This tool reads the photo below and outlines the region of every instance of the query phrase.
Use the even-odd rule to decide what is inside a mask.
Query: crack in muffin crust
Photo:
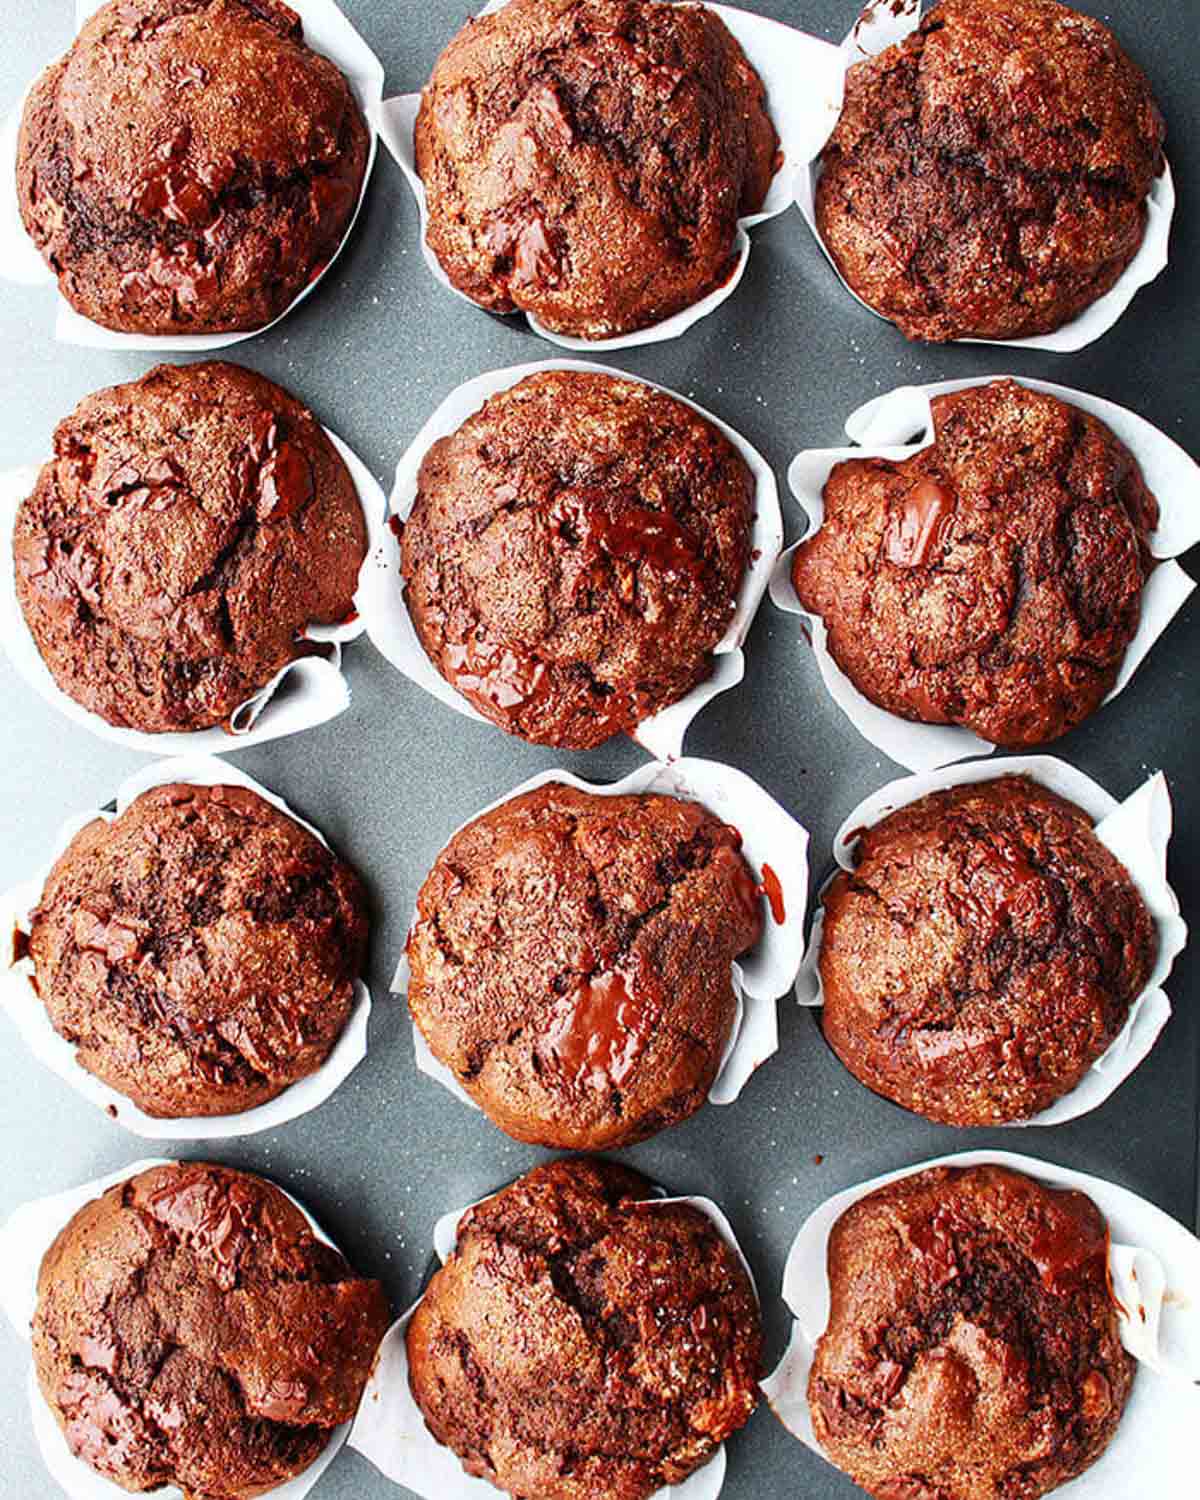
[[[762,1350],[758,1305],[743,1267],[706,1215],[692,1205],[641,1202],[655,1191],[642,1176],[612,1163],[576,1158],[539,1167],[472,1210],[459,1223],[456,1252],[431,1281],[406,1331],[411,1390],[434,1438],[456,1452],[468,1472],[514,1495],[537,1495],[545,1500],[643,1500],[665,1484],[677,1484],[711,1457],[720,1443],[748,1419],[756,1403]]]
[[[499,1127],[515,1138],[552,1146],[589,1150],[631,1143],[687,1117],[702,1105],[720,1065],[737,1014],[730,964],[759,938],[763,921],[757,887],[740,852],[740,837],[698,804],[662,795],[600,797],[561,784],[551,784],[511,799],[470,824],[443,850],[421,890],[409,945],[409,1008],[431,1050]]]
[[[935,792],[901,809],[862,833],[854,871],[838,873],[824,896],[825,917],[820,959],[825,1037],[851,1073],[873,1091],[927,1118],[954,1126],[988,1125],[1030,1118],[1073,1089],[1124,1028],[1131,1005],[1150,978],[1158,948],[1153,920],[1129,873],[1096,837],[1083,810],[1026,778],[1009,776]]]
[[[728,630],[749,561],[756,481],[738,450],[714,425],[676,399],[636,382],[587,371],[543,371],[492,397],[451,435],[433,443],[420,468],[417,499],[403,533],[402,564],[406,604],[422,646],[438,671],[489,720],[529,741],[571,748],[595,746],[683,697],[712,674],[713,651]]]

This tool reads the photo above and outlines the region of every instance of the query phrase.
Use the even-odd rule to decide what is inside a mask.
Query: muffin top
[[[467,1213],[459,1223],[456,1251],[432,1279],[406,1330],[411,1390],[433,1437],[457,1453],[466,1471],[514,1495],[549,1500],[643,1500],[665,1485],[679,1483],[711,1457],[720,1443],[748,1419],[756,1404],[761,1352],[760,1317],[753,1288],[740,1261],[707,1215],[689,1204],[652,1201],[654,1189],[642,1176],[612,1163],[575,1158],[541,1166]]]
[[[249,1500],[297,1475],[318,1458],[333,1429],[353,1417],[390,1314],[380,1283],[356,1278],[341,1254],[315,1236],[302,1212],[273,1184],[237,1170],[190,1162],[151,1168],[117,1185],[79,1210],[59,1234],[41,1262],[32,1344],[38,1383],[72,1453],[108,1480],[137,1493],[177,1484],[189,1500]]]
[[[794,554],[793,579],[800,602],[826,622],[830,654],[859,690],[877,705],[912,721],[962,725],[1001,746],[1026,746],[1055,739],[1093,713],[1112,690],[1140,618],[1142,589],[1154,564],[1147,547],[1160,513],[1133,455],[1103,423],[1073,405],[1006,379],[933,398],[934,443],[901,463],[875,458],[852,459],[834,466],[824,491],[825,522]]]
[[[622,334],[659,322],[703,298],[729,278],[737,261],[737,220],[760,209],[776,167],[777,139],[760,80],[723,22],[710,9],[651,0],[511,0],[501,10],[468,22],[439,58],[422,98],[415,129],[416,162],[429,202],[426,240],[455,288],[496,313],[529,312],[550,330],[592,340]]]
[[[591,748],[678,700],[712,673],[712,651],[728,631],[749,559],[756,481],[738,450],[712,423],[679,400],[637,382],[596,372],[544,370],[493,396],[454,433],[432,444],[420,468],[417,499],[403,534],[402,562],[407,606],[422,645],[439,672],[489,720],[531,742],[569,748]]]
[[[157,367],[137,381],[90,394],[55,430],[53,457],[18,512],[13,537],[17,597],[43,660],[64,693],[111,724],[145,732],[190,731],[222,724],[291,660],[321,648],[301,637],[309,623],[337,623],[349,616],[366,547],[365,520],[353,481],[340,456],[311,414],[289,393],[253,372],[224,362]]]
[[[940,0],[909,38],[848,70],[844,111],[824,153],[815,209],[821,236],[851,289],[910,338],[939,341],[970,337],[1008,339],[1048,333],[1073,319],[1112,287],[1140,247],[1147,220],[1145,198],[1163,164],[1164,124],[1146,79],[1102,23],[1052,0]]]
[[[40,77],[26,103],[18,147],[17,190],[24,225],[58,279],[60,292],[81,315],[114,330],[154,334],[211,333],[260,328],[280,315],[335,254],[355,209],[368,156],[368,129],[348,84],[335,65],[306,46],[299,17],[280,0],[110,0],[87,21],[67,54]]]
[[[35,985],[55,1029],[75,1046],[78,1063],[152,1116],[183,1117],[233,1114],[267,1101],[323,1064],[354,1006],[354,983],[364,961],[367,933],[366,897],[356,874],[312,834],[256,794],[242,787],[166,784],[145,792],[111,823],[97,818],[82,829],[54,865],[33,914],[28,943]]]
[[[467,825],[442,851],[421,890],[409,942],[411,1013],[432,1051],[500,1128],[519,1140],[568,1149],[601,1149],[631,1143],[690,1116],[701,1106],[722,1062],[737,1015],[731,961],[758,941],[763,923],[758,889],[740,850],[740,836],[697,803],[659,794],[603,796],[550,782],[511,799]]]
[[[1008,776],[933,793],[898,810],[861,834],[854,871],[839,873],[827,890],[820,962],[825,1036],[850,1071],[872,1090],[932,1120],[955,1126],[988,1125],[1029,1118],[1072,1090],[1125,1026],[1130,1007],[1153,973],[1158,941],[1152,917],[1127,870],[1097,838],[1083,810],[1025,777]]]
[[[1108,1276],[1108,1225],[1094,1204],[1082,1193],[1056,1190],[1006,1167],[933,1168],[887,1185],[852,1205],[834,1225],[827,1248],[831,1317],[816,1349],[807,1391],[815,1434],[830,1459],[877,1500],[1035,1500],[1086,1470],[1103,1454],[1120,1421],[1137,1366],[1122,1346]]]

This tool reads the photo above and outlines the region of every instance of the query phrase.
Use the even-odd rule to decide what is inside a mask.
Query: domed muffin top
[[[357,204],[370,144],[366,124],[348,83],[335,65],[306,46],[299,17],[281,0],[109,0],[86,22],[68,53],[38,79],[26,104],[19,141],[17,192],[25,227],[57,276],[63,296],[84,316],[114,330],[154,334],[213,333],[260,328],[282,312],[335,254]]]
[[[32,1331],[37,1380],[72,1453],[109,1481],[138,1493],[176,1483],[191,1500],[249,1500],[303,1472],[325,1448],[332,1429],[353,1417],[390,1314],[381,1285],[356,1276],[339,1253],[317,1237],[299,1209],[274,1184],[234,1169],[190,1162],[154,1167],[118,1184],[79,1210],[60,1233],[42,1261]]]
[[[1003,340],[1049,333],[1076,317],[1114,285],[1142,243],[1147,221],[1146,197],[1163,164],[1164,123],[1145,77],[1102,23],[1053,0],[939,0],[908,39],[849,69],[843,113],[823,155],[816,207],[821,236],[851,289],[910,338],[940,341],[971,337]]]
[[[697,803],[661,794],[602,796],[551,783],[511,799],[468,825],[442,851],[421,890],[409,943],[409,1008],[433,1052],[496,1124],[518,1139],[572,1149],[601,1149],[630,1143],[689,1116],[702,1105],[719,1068],[738,1013],[730,964],[759,939],[763,920],[758,892],[735,832]]]
[[[463,1216],[454,1255],[432,1280],[406,1331],[411,1390],[434,1437],[457,1453],[467,1471],[514,1495],[537,1495],[542,1500],[644,1500],[665,1484],[678,1484],[710,1458],[719,1444],[746,1421],[756,1405],[761,1351],[760,1319],[753,1288],[738,1258],[706,1213],[686,1203],[655,1203],[647,1180],[613,1163],[573,1158],[539,1167]]]
[[[349,615],[366,546],[366,520],[353,481],[337,450],[306,408],[280,387],[251,371],[222,362],[157,367],[139,380],[87,396],[55,432],[55,455],[18,511],[13,540],[18,598],[38,650],[62,691],[113,725],[151,733],[197,730],[224,723],[289,661],[320,649],[302,636],[309,623],[339,623]]]
[[[698,301],[727,280],[735,267],[737,220],[760,209],[776,167],[777,139],[761,82],[718,14],[706,7],[649,0],[511,0],[501,9],[469,22],[441,55],[424,92],[415,131],[416,162],[428,200],[427,242],[454,286],[490,311],[527,311],[552,331],[589,339],[617,336],[655,324]]]
[[[638,382],[599,372],[542,371],[493,396],[455,432],[433,444],[421,464],[416,501],[403,533],[402,563],[407,606],[420,640],[437,670],[495,724],[533,742],[580,749],[596,745],[677,701],[712,673],[713,651],[728,631],[749,560],[756,480],[736,446],[711,422],[678,399]]]
[[[954,1126],[989,1125],[1029,1118],[1075,1088],[1125,1026],[1131,1005],[1149,980],[1158,948],[1153,919],[1129,873],[1097,837],[1082,809],[1024,777],[1005,776],[932,793],[889,815],[862,834],[853,871],[839,873],[827,890],[820,958],[825,1036],[851,1072],[875,1092],[930,1118]]]

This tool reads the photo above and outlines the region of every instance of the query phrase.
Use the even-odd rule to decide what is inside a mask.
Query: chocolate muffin
[[[459,1223],[456,1251],[432,1279],[406,1330],[411,1392],[434,1438],[457,1453],[466,1471],[511,1494],[547,1500],[643,1500],[665,1485],[678,1484],[710,1459],[720,1444],[749,1418],[756,1404],[761,1352],[760,1316],[753,1288],[741,1263],[706,1214],[686,1203],[645,1202],[655,1191],[642,1176],[611,1163],[576,1158],[543,1165],[467,1213]]]
[[[1025,777],[1003,776],[991,781],[956,786],[918,799],[861,833],[854,871],[839,873],[826,891],[820,966],[825,1036],[848,1069],[871,1090],[934,1121],[956,1126],[990,1125],[1030,1118],[1070,1092],[1123,1029],[1133,1002],[1150,979],[1158,950],[1154,921],[1128,871],[1097,838],[1083,810]]]
[[[1082,1473],[1100,1458],[1119,1425],[1135,1374],[1136,1362],[1123,1350],[1108,1275],[1108,1224],[1083,1193],[1057,1190],[1002,1166],[929,1169],[885,1186],[854,1204],[835,1223],[827,1246],[831,1317],[815,1351],[808,1391],[814,1432],[830,1460],[877,1500],[1035,1500]]]
[[[674,703],[712,674],[713,650],[728,631],[749,559],[756,486],[753,474],[737,449],[714,425],[681,401],[640,383],[600,373],[545,370],[492,397],[454,433],[433,443],[420,468],[417,498],[403,535],[402,562],[406,602],[421,644],[441,674],[491,722],[534,743],[577,749],[592,747]]]
[[[709,9],[654,0],[510,0],[501,10],[468,22],[439,58],[423,96],[415,127],[415,157],[428,202],[426,240],[452,284],[476,303],[496,313],[528,312],[549,330],[592,340],[624,334],[655,324],[699,301],[726,281],[736,268],[738,218],[760,210],[777,166],[777,142],[761,81],[721,19]]]
[[[219,333],[260,328],[275,319],[326,266],[341,243],[358,201],[369,149],[368,129],[349,86],[335,65],[306,46],[299,17],[280,0],[110,0],[86,22],[68,53],[41,76],[27,99],[19,139],[16,188],[25,227],[56,276],[62,296],[83,316],[113,330],[150,334]]]
[[[357,1278],[340,1253],[315,1236],[302,1212],[271,1182],[229,1168],[190,1162],[156,1167],[131,1177],[81,1208],[58,1235],[41,1263],[32,1347],[38,1384],[73,1454],[106,1479],[134,1493],[176,1484],[189,1500],[249,1500],[297,1476],[322,1453],[334,1428],[352,1419],[390,1316],[380,1283]]]
[[[940,0],[905,41],[849,68],[843,114],[824,152],[816,199],[816,219],[824,243],[853,292],[910,338],[937,342],[969,337],[1003,340],[1048,333],[1069,322],[1113,287],[1140,247],[1147,223],[1146,196],[1163,166],[1164,123],[1146,79],[1102,23],[1053,0]]]
[[[302,635],[309,623],[336,624],[349,616],[366,547],[366,523],[352,478],[336,449],[308,411],[286,391],[247,369],[218,362],[156,368],[135,382],[102,390],[84,399],[54,432],[54,458],[42,468],[34,491],[19,507],[13,536],[16,593],[37,648],[62,692],[111,724],[150,733],[199,730],[224,723],[292,660],[324,649]]]
[[[825,620],[830,654],[862,694],[881,707],[910,721],[963,726],[1003,747],[1027,746],[1060,737],[1094,712],[1115,686],[1126,651],[1139,626],[1142,590],[1154,565],[1148,545],[1160,512],[1131,452],[1103,423],[1075,406],[1007,379],[933,398],[934,443],[901,463],[869,457],[836,464],[824,489],[825,523],[795,554],[792,579],[802,605]]]
[[[659,794],[603,796],[552,782],[511,799],[467,825],[443,850],[421,889],[408,945],[410,1011],[432,1051],[496,1125],[518,1140],[581,1151],[629,1144],[684,1119],[701,1107],[720,1066],[738,1014],[730,964],[759,940],[763,922],[758,888],[740,851],[740,836],[697,803]]]
[[[367,933],[366,897],[357,876],[312,834],[256,794],[241,787],[168,784],[144,792],[111,823],[96,819],[81,830],[52,868],[31,921],[28,945],[36,988],[56,1031],[75,1046],[78,1063],[152,1116],[183,1117],[233,1114],[264,1103],[321,1066],[342,1031],[354,1004],[354,984],[364,961]]]

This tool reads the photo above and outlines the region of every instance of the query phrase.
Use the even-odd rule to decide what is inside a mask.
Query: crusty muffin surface
[[[156,367],[139,380],[87,396],[54,433],[55,454],[18,510],[13,537],[17,597],[39,652],[62,692],[112,725],[150,733],[198,730],[224,724],[291,660],[324,649],[302,636],[309,624],[337,624],[349,617],[367,542],[364,513],[348,469],[322,428],[294,396],[254,372],[225,362]]]
[[[498,12],[470,21],[443,52],[424,91],[415,131],[416,162],[430,206],[427,241],[454,286],[490,311],[527,311],[552,331],[589,339],[617,336],[657,323],[700,300],[728,279],[735,267],[737,219],[760,209],[776,167],[777,139],[761,82],[723,21],[709,8],[650,0],[511,0]]]
[[[188,1161],[149,1169],[115,1186],[80,1209],[59,1234],[42,1261],[32,1336],[39,1387],[74,1455],[116,1485],[139,1494],[175,1483],[189,1500],[251,1500],[304,1471],[323,1451],[333,1429],[353,1417],[390,1314],[380,1283],[357,1278],[340,1253],[316,1237],[301,1211],[273,1184],[241,1171]]]
[[[825,522],[794,554],[793,579],[801,604],[824,619],[830,654],[870,701],[913,722],[961,725],[1004,747],[1028,746],[1059,738],[1094,712],[1112,690],[1140,621],[1143,590],[1154,563],[1148,547],[1160,512],[1132,453],[1102,421],[1056,397],[1006,379],[933,398],[934,444],[903,461],[852,459],[836,464],[824,488]]]
[[[1071,321],[1113,287],[1141,245],[1147,222],[1146,197],[1163,164],[1164,123],[1146,79],[1102,23],[1053,0],[939,0],[908,39],[849,69],[844,110],[823,155],[815,209],[821,235],[848,284],[866,303],[914,339],[941,341],[970,337],[1004,340],[1048,333]]]
[[[433,443],[420,468],[417,498],[402,537],[406,603],[423,647],[441,674],[495,724],[532,742],[576,749],[594,746],[684,697],[713,672],[713,651],[728,631],[750,556],[755,477],[736,447],[711,423],[675,397],[603,372],[539,371],[494,396],[451,435]]]

